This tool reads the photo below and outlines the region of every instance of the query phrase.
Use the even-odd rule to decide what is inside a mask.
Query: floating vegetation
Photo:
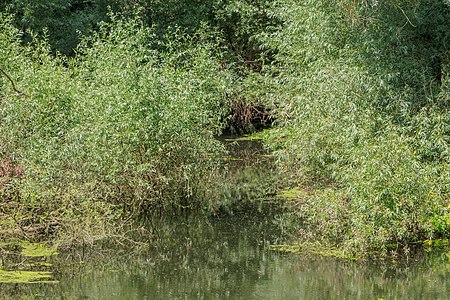
[[[55,246],[51,247],[41,243],[32,243],[28,241],[18,241],[20,242],[4,243],[0,243],[0,249],[2,252],[2,258],[3,264],[1,269],[0,267],[0,283],[58,283],[57,280],[52,279],[52,272],[47,270],[53,265],[49,260],[51,257],[58,254]]]
[[[58,283],[58,280],[52,280],[52,272],[44,271],[23,271],[19,270],[13,271],[7,271],[0,269],[0,283]]]
[[[271,245],[271,249],[276,251],[297,254],[313,254],[322,256],[333,257],[349,260],[356,260],[360,259],[357,256],[347,253],[340,249],[328,248],[307,243],[297,243],[293,244],[285,244]]]
[[[22,247],[22,249],[21,254],[27,257],[47,257],[59,254],[57,252],[57,251],[56,247],[48,247],[46,244],[38,243],[23,242],[18,245]]]
[[[278,192],[277,198],[287,200],[297,200],[305,198],[308,195],[306,191],[299,188],[299,187],[295,187],[291,189],[282,190],[279,194]]]
[[[42,243],[34,243],[27,241],[17,241],[19,242],[0,243],[0,249],[7,253],[16,252],[20,251],[20,254],[26,257],[47,257],[52,256],[58,254],[56,246],[50,247]]]

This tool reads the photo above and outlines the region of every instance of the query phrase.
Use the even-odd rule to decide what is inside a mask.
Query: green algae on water
[[[299,200],[308,196],[309,196],[308,192],[299,188],[300,187],[295,187],[291,189],[287,189],[283,190],[277,194],[277,198],[279,199],[288,200]]]
[[[272,245],[271,248],[272,250],[281,252],[297,254],[311,254],[329,257],[333,257],[341,259],[352,260],[358,260],[360,257],[346,253],[343,251],[338,249],[323,247],[317,245],[306,243],[296,243],[292,244],[284,244]]]
[[[32,243],[28,241],[16,241],[18,242],[0,243],[0,247],[7,258],[11,254],[20,256],[22,261],[20,264],[19,270],[11,270],[3,264],[3,269],[0,268],[0,283],[13,283],[11,284],[20,283],[58,283],[58,281],[52,279],[52,272],[46,270],[52,265],[48,258],[57,254],[56,246],[50,247],[42,243]],[[34,270],[25,270],[28,269],[35,269],[37,268],[42,269],[38,271]],[[16,269],[17,265],[13,263],[14,269]]]
[[[0,269],[0,283],[58,283],[58,281],[52,279],[52,273],[45,271],[23,271],[19,270],[13,271],[7,271]]]
[[[21,242],[19,245],[22,249],[21,254],[27,257],[47,257],[51,256],[56,255],[58,254],[56,248],[57,247],[48,247],[47,245],[40,243]]]
[[[8,249],[12,247],[15,248],[17,247],[21,249],[20,254],[26,257],[49,257],[58,254],[56,246],[50,247],[42,243],[34,243],[27,241],[17,241],[19,242],[0,243],[0,248],[4,249]],[[16,253],[16,250],[12,251]],[[8,251],[11,252],[11,250]]]

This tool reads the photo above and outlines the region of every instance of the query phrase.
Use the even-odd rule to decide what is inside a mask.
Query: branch
[[[9,81],[10,81],[13,88],[15,92],[19,94],[21,93],[16,87],[13,81],[9,75],[2,69],[0,67],[0,72],[7,77]]]
[[[363,30],[366,31],[367,29],[367,22],[369,6],[368,0],[365,0],[365,8],[363,18]]]
[[[409,18],[405,12],[400,6],[396,5],[401,11],[407,20],[408,21],[404,24],[406,25],[408,23],[413,27],[418,27],[412,23]],[[402,29],[404,27],[403,25]]]

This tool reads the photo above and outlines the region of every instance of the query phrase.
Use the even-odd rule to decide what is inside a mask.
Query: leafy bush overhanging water
[[[449,235],[450,226],[449,202],[450,188],[450,160],[449,69],[449,44],[450,6],[445,1],[366,1],[362,4],[345,1],[286,1],[277,1],[272,13],[285,22],[282,28],[273,34],[260,37],[267,46],[276,49],[277,57],[270,72],[275,75],[274,91],[268,97],[278,108],[279,124],[268,136],[268,141],[273,147],[287,172],[292,174],[292,185],[313,185],[314,189],[309,196],[299,196],[298,214],[304,226],[331,245],[345,245],[354,250],[380,249],[390,245],[398,246]]]
[[[109,9],[119,11],[124,8],[138,15],[135,21],[125,22],[113,15],[106,17],[106,4],[100,0],[82,2],[63,0],[47,2],[54,9],[39,20],[39,5],[11,1],[12,5],[1,4],[16,14],[12,23],[3,18],[0,40],[1,96],[0,154],[3,176],[0,188],[5,209],[25,208],[12,222],[33,223],[42,221],[83,220],[95,229],[124,210],[138,213],[164,207],[188,207],[194,202],[203,206],[207,198],[209,181],[219,167],[214,161],[224,150],[212,137],[220,132],[231,101],[265,105],[278,121],[266,136],[266,144],[273,149],[281,171],[291,180],[280,183],[290,189],[290,199],[297,218],[282,222],[301,226],[300,235],[335,247],[363,251],[421,242],[425,239],[448,238],[450,230],[450,152],[449,77],[450,5],[446,0],[347,1],[239,0],[177,1],[112,1]],[[52,47],[74,55],[71,59],[49,55],[50,47],[37,41],[27,47],[22,44],[33,39],[14,28],[11,23],[37,30],[43,37],[47,26]],[[65,32],[65,38],[54,35],[56,25],[68,15],[72,16],[71,33],[76,26],[84,33],[92,31],[73,52],[68,44],[77,44],[78,38]],[[110,23],[99,25],[97,21],[108,19]],[[29,220],[27,212],[33,212],[36,218]],[[230,76],[232,68],[237,76]]]
[[[1,67],[14,81],[21,93],[17,94],[8,82],[2,79],[0,143],[1,159],[21,169],[21,176],[9,179],[2,188],[2,201],[10,204],[10,209],[21,211],[24,215],[15,220],[23,227],[29,224],[55,221],[78,230],[101,229],[103,223],[114,220],[122,210],[143,213],[156,208],[161,209],[195,206],[194,201],[202,202],[199,190],[204,189],[218,167],[217,157],[224,152],[223,146],[213,137],[221,131],[224,116],[229,108],[226,96],[230,78],[218,63],[219,49],[213,40],[208,41],[199,34],[190,37],[178,31],[163,41],[157,41],[152,33],[138,22],[113,19],[113,23],[101,24],[99,31],[78,45],[76,58],[52,57],[45,42],[36,41],[30,46],[20,46],[20,32],[11,25],[6,17],[2,16],[0,56]],[[31,210],[33,218],[25,218]],[[9,215],[13,212],[3,211]]]

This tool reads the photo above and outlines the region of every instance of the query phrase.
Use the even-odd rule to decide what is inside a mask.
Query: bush
[[[57,215],[48,218],[85,217],[94,214],[99,218],[106,218],[105,209],[109,207],[111,215],[121,211],[138,214],[159,209],[173,209],[206,205],[199,196],[219,167],[218,158],[224,151],[223,146],[213,137],[220,133],[229,105],[226,95],[232,80],[226,71],[221,69],[218,59],[221,50],[198,34],[188,37],[180,31],[166,38],[163,52],[152,48],[155,44],[154,35],[135,20],[129,21],[113,18],[113,23],[102,24],[99,33],[88,38],[77,48],[77,56],[72,59],[51,56],[48,45],[38,41],[26,47],[20,46],[19,32],[2,16],[0,67],[9,73],[23,94],[14,95],[10,88],[2,89],[0,138],[2,157],[9,157],[24,170],[24,176],[17,184],[22,205],[42,208],[45,212],[58,211]],[[4,78],[1,86],[9,86]]]
[[[441,31],[443,24],[449,25],[442,17],[449,14],[449,5],[437,0],[432,7],[421,1],[374,2],[366,1],[366,5],[352,5],[345,1],[304,1],[300,3],[286,0],[277,2],[271,11],[285,23],[278,32],[259,36],[265,45],[277,53],[275,62],[269,70],[274,78],[276,92],[270,94],[273,105],[276,109],[279,124],[267,137],[268,142],[276,152],[284,169],[292,175],[292,184],[312,184],[315,191],[307,202],[299,206],[299,214],[305,225],[334,244],[361,251],[379,249],[391,244],[402,245],[448,235],[449,159],[448,71],[444,67],[448,61],[448,34]],[[325,193],[329,199],[329,206],[325,210],[322,197]],[[438,27],[429,26],[428,16],[433,18]],[[441,70],[438,78],[436,74],[437,69]]]

